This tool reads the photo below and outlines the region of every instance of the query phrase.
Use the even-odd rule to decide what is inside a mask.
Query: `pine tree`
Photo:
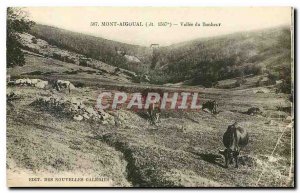
[[[7,35],[6,39],[7,57],[7,67],[21,66],[25,64],[25,60],[24,55],[21,49],[21,45],[19,41],[20,37],[19,34],[21,33],[28,32],[30,29],[34,24],[34,22],[29,20],[26,12],[24,11],[20,8],[14,8],[10,7],[8,8],[7,9]]]

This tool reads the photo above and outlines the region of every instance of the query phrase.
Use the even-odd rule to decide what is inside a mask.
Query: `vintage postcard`
[[[7,187],[212,187],[294,187],[294,49],[294,9],[289,7],[111,7],[7,7],[7,83],[7,163]]]

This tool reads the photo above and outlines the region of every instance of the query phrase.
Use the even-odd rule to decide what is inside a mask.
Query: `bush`
[[[33,36],[31,40],[33,44],[37,44],[37,39],[34,37]]]
[[[84,83],[80,82],[75,82],[73,83],[76,88],[78,87],[82,87],[81,88],[85,86]]]
[[[274,85],[277,80],[281,80],[283,81],[282,85],[281,83],[277,89],[278,93],[279,92],[290,94],[291,92],[292,83],[291,68],[289,65],[285,65],[283,66],[279,66],[275,68],[268,72],[268,76],[270,80],[271,80]]]

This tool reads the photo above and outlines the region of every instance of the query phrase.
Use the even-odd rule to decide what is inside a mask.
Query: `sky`
[[[54,26],[72,31],[78,32],[131,44],[146,46],[150,46],[150,44],[158,44],[161,46],[165,46],[194,39],[222,35],[237,32],[255,30],[285,25],[291,26],[291,7],[248,7],[218,8],[182,7],[184,8],[148,7],[141,8],[135,7],[43,7],[28,7],[24,9],[29,13],[29,17],[34,21],[38,23]],[[113,27],[97,26],[90,26],[91,22],[127,22],[141,22],[145,25],[146,23],[152,22],[155,26],[147,27],[131,27],[117,26]],[[181,22],[189,22],[195,24],[196,22],[202,24],[202,22],[209,23],[222,24],[219,26],[207,27],[199,26],[180,26]],[[158,22],[169,22],[173,24],[179,24],[171,27],[158,26]]]

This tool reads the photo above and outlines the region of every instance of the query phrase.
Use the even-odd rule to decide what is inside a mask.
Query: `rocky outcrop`
[[[39,79],[31,79],[25,78],[27,79],[18,79],[13,82],[14,85],[25,86],[31,86],[43,89],[47,87],[48,83],[48,81],[46,81]]]
[[[114,116],[113,116],[106,112],[102,110],[98,110],[95,108],[87,106],[79,99],[74,97],[70,98],[64,97],[53,96],[49,97],[41,97],[34,101],[33,105],[38,107],[42,109],[54,112],[60,112],[60,114],[70,118],[72,118],[77,121],[90,120],[98,121],[102,123],[102,124],[106,124],[115,125],[115,121]]]

